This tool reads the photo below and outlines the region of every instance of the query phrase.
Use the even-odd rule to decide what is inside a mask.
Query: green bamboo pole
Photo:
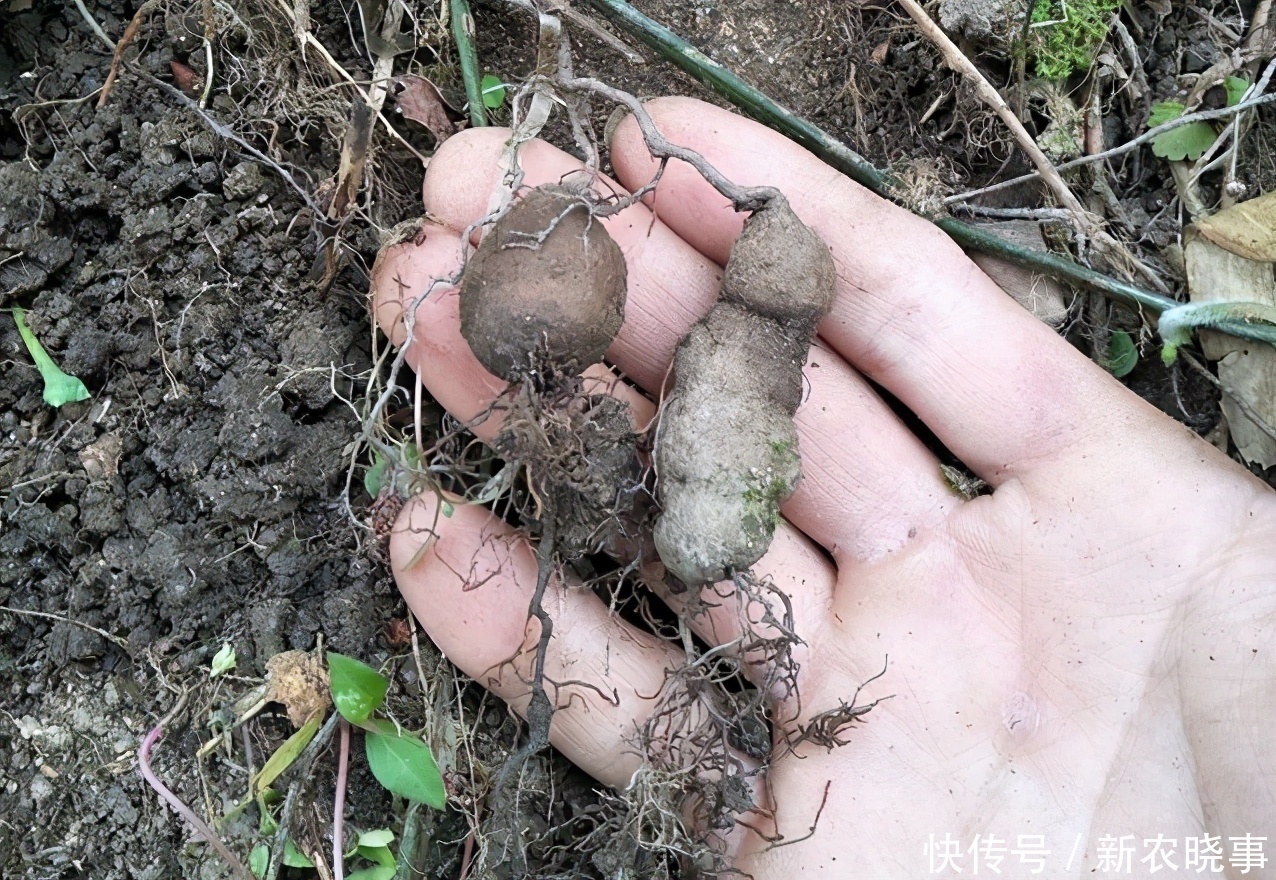
[[[481,76],[473,36],[473,19],[468,0],[450,0],[450,13],[452,32],[459,57],[472,126],[480,127],[488,125],[482,93]]]
[[[878,195],[895,200],[891,178],[823,129],[787,110],[741,78],[623,0],[585,0],[607,19],[684,71],[718,92],[741,110],[792,139],[829,164]],[[932,221],[962,246],[988,253],[1042,274],[1098,292],[1130,306],[1143,309],[1155,315],[1182,304],[1166,296],[1115,279],[1047,251],[1014,244],[990,232],[947,216]],[[1245,338],[1259,338],[1251,327],[1237,326],[1230,331]]]

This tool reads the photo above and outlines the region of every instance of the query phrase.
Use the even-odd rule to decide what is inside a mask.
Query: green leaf
[[[489,109],[497,109],[503,105],[506,95],[506,91],[501,79],[491,74],[487,74],[482,77],[480,85],[482,92],[483,103]]]
[[[394,839],[394,833],[389,829],[377,829],[364,832],[360,835],[357,841],[357,847],[382,848],[387,847]]]
[[[264,876],[268,866],[270,854],[270,849],[265,843],[258,843],[251,851],[249,857],[249,869],[254,876],[260,878]]]
[[[430,750],[422,741],[410,735],[401,734],[394,725],[384,721],[376,721],[367,730],[365,738],[366,757],[373,775],[391,793],[440,809],[446,805],[446,796],[442,779]]]
[[[1235,76],[1228,76],[1224,82],[1227,98],[1226,102],[1229,107],[1237,105],[1243,98],[1250,85],[1249,81],[1243,78]]]
[[[236,664],[236,657],[234,649],[230,643],[225,643],[214,656],[211,662],[210,675],[210,679],[214,679],[223,674],[235,668]]]
[[[316,713],[272,754],[253,781],[253,789],[259,792],[267,787],[293,763],[318,732],[322,714]]]
[[[392,864],[387,866],[378,864],[376,866],[360,869],[346,875],[347,880],[391,880],[394,876],[396,872],[396,867]]]
[[[1183,125],[1160,134],[1152,139],[1152,151],[1156,156],[1174,161],[1189,159],[1195,161],[1212,146],[1216,138],[1216,131],[1206,122],[1198,121]],[[1152,105],[1148,126],[1153,128],[1181,117],[1186,109],[1183,104],[1171,100]]]
[[[27,327],[24,321],[25,310],[14,307],[12,314],[20,335],[44,381],[43,399],[50,406],[59,407],[67,403],[83,401],[89,398],[90,394],[81,380],[65,373],[59,369],[31,331]]]
[[[388,680],[369,666],[357,660],[335,652],[328,652],[327,656],[333,702],[340,714],[349,722],[356,725],[363,725],[384,700],[388,687]]]
[[[380,494],[385,484],[390,461],[379,452],[374,455],[373,463],[364,474],[364,489],[371,498],[376,499]]]
[[[1197,121],[1180,126],[1156,136],[1152,141],[1152,150],[1154,155],[1174,161],[1199,159],[1213,144],[1216,138],[1216,132],[1207,122]]]
[[[1111,334],[1108,347],[1106,368],[1117,378],[1122,378],[1128,375],[1138,363],[1138,350],[1131,336],[1123,331],[1116,331]]]
[[[393,868],[396,864],[395,858],[388,846],[379,846],[375,847],[359,846],[357,850],[358,855],[363,858],[378,865],[389,866]]]
[[[297,847],[290,837],[286,842],[282,861],[285,866],[296,868],[313,868],[314,864],[312,860],[302,853]]]

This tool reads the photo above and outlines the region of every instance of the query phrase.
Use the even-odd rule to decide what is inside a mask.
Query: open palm
[[[804,475],[770,551],[756,568],[790,596],[800,637],[797,724],[838,705],[890,660],[886,674],[865,688],[861,701],[890,696],[832,752],[809,744],[776,759],[766,780],[779,834],[812,839],[779,849],[756,837],[739,840],[738,866],[762,880],[822,869],[838,876],[917,877],[927,873],[1062,876],[1171,872],[1267,876],[1263,838],[1276,833],[1276,566],[1276,494],[1126,389],[1013,302],[934,227],[868,193],[777,134],[719,109],[688,99],[663,99],[646,105],[668,139],[699,151],[736,183],[776,185],[833,250],[840,294],[808,357],[806,398],[797,416]],[[528,689],[504,661],[535,635],[525,616],[536,564],[526,543],[479,507],[458,507],[450,518],[435,517],[437,500],[423,495],[404,508],[390,545],[395,576],[410,605],[448,658],[520,709]],[[713,302],[727,253],[744,220],[689,168],[673,162],[653,196],[605,222],[629,263],[626,323],[607,357],[635,386],[616,386],[644,421],[658,392],[677,341]],[[560,587],[546,604],[557,622],[547,670],[556,678],[589,681],[620,697],[614,704],[584,689],[553,718],[553,744],[602,782],[623,787],[639,764],[629,745],[677,650],[614,619],[592,594]],[[506,132],[484,128],[450,138],[432,161],[423,193],[432,224],[423,236],[382,255],[374,281],[378,319],[397,344],[405,341],[404,306],[460,265],[460,231],[485,214]],[[456,295],[436,290],[416,308],[408,358],[433,396],[463,421],[478,415],[505,385],[480,368],[460,334]],[[935,457],[886,405],[865,377],[889,391],[995,491],[966,502],[949,489]],[[633,191],[656,170],[631,119],[612,140],[612,162],[621,185]],[[580,164],[547,144],[533,141],[522,151],[527,185],[557,181]],[[738,634],[737,615],[723,608],[696,623],[702,637],[721,644]]]

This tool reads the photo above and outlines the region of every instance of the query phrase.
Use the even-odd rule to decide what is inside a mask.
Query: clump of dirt
[[[643,475],[637,454],[638,439],[628,406],[613,397],[583,393],[577,381],[557,385],[549,395],[537,394],[525,387],[517,397],[494,447],[505,460],[526,468],[540,512],[532,522],[552,516],[559,551],[566,559],[577,559],[593,552],[616,551],[622,538],[634,529],[638,511],[643,510]]]

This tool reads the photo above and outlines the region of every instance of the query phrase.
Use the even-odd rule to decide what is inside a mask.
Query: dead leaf
[[[1258,262],[1276,262],[1276,191],[1238,204],[1198,221],[1197,228],[1206,239],[1234,254]]]
[[[289,719],[295,728],[300,728],[311,718],[331,705],[331,695],[328,673],[321,659],[299,649],[278,654],[268,660],[266,664],[269,686],[266,696],[267,701],[282,703],[287,708]]]
[[[970,257],[987,275],[1022,306],[1051,327],[1059,328],[1068,317],[1069,311],[1067,292],[1063,286],[1051,279],[999,258],[977,252],[970,252]],[[978,224],[1017,245],[1044,251],[1046,247],[1039,223],[1028,220],[1011,220]]]
[[[204,83],[202,77],[190,67],[178,61],[170,61],[170,67],[174,81],[179,88],[190,97],[199,97],[202,92]]]
[[[1202,350],[1209,359],[1218,361],[1218,377],[1225,390],[1221,403],[1233,441],[1244,460],[1266,468],[1276,464],[1276,441],[1247,415],[1232,395],[1245,400],[1249,410],[1269,426],[1276,426],[1276,349],[1263,344],[1212,332],[1201,332],[1200,337]],[[1200,235],[1189,234],[1184,250],[1189,294],[1193,302],[1228,301],[1276,304],[1276,276],[1270,263],[1249,260],[1231,253]]]
[[[891,44],[891,40],[889,38],[873,49],[869,56],[872,63],[879,66],[885,64]]]
[[[94,482],[112,479],[118,471],[118,464],[122,451],[122,442],[119,434],[111,431],[79,451],[78,457],[89,479]]]
[[[437,146],[457,132],[456,126],[449,115],[449,110],[458,115],[456,109],[451,107],[435,84],[427,78],[416,75],[404,75],[393,78],[392,91],[396,98],[398,109],[403,116],[424,126],[435,136]]]

